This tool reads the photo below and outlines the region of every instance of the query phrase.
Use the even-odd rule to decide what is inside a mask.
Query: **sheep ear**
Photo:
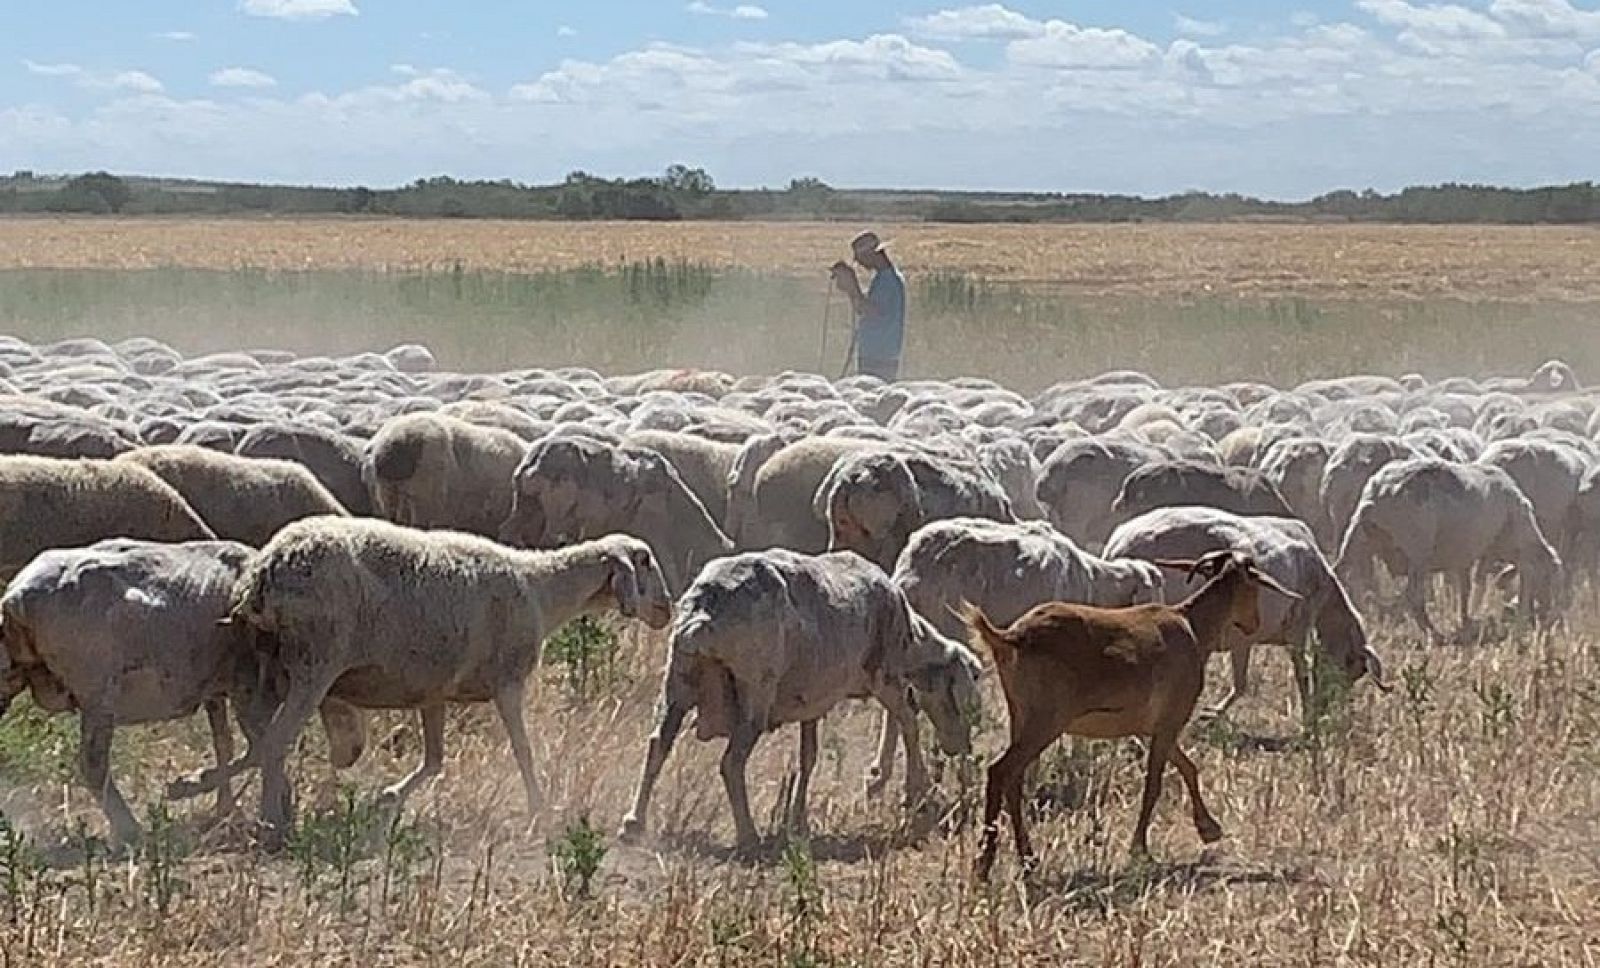
[[[627,553],[621,552],[610,555],[610,589],[620,611],[626,616],[632,618],[638,617],[642,594],[639,577]]]

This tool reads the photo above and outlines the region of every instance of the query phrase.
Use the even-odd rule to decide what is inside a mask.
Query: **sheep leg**
[[[140,839],[141,829],[110,775],[109,759],[114,727],[112,715],[109,709],[97,705],[84,707],[80,717],[80,768],[83,782],[97,797],[110,825],[115,842],[122,844],[135,844]]]
[[[688,707],[668,700],[664,705],[662,715],[655,732],[650,739],[644,765],[632,807],[623,822],[620,837],[625,840],[637,837],[646,827],[648,810],[653,788],[680,732]]]
[[[1164,769],[1175,746],[1177,730],[1167,730],[1155,734],[1151,738],[1139,814],[1132,838],[1131,851],[1136,858],[1149,858],[1147,838],[1149,824],[1161,793]]]
[[[1432,622],[1427,607],[1428,577],[1426,573],[1414,569],[1408,572],[1404,594],[1405,605],[1411,616],[1425,635],[1435,642],[1442,640],[1442,636]]]
[[[892,686],[875,695],[886,711],[886,726],[892,724],[898,732],[898,738],[906,750],[905,806],[913,807],[923,799],[928,787],[928,781],[920,745],[917,714],[910,706],[903,686]],[[880,736],[880,758],[886,745],[889,750],[889,760],[893,758],[895,733],[890,731],[886,744]]]
[[[818,748],[818,720],[811,720],[800,723],[799,768],[787,812],[786,822],[790,831],[804,835],[808,830],[807,807],[808,786],[816,763]]]
[[[1301,711],[1303,728],[1309,728],[1316,711],[1313,707],[1313,664],[1308,660],[1307,642],[1303,639],[1289,645],[1288,651]]]
[[[746,778],[747,761],[760,735],[759,727],[747,719],[740,719],[731,730],[720,767],[725,788],[733,815],[736,833],[736,848],[743,853],[757,847],[759,839],[750,811]]]
[[[867,773],[865,792],[868,799],[877,799],[892,778],[895,756],[899,739],[899,724],[886,708],[880,719],[880,728],[876,763]]]
[[[217,764],[220,768],[231,762],[234,754],[233,736],[228,718],[227,699],[216,698],[206,701],[204,705]],[[216,792],[215,815],[218,820],[226,817],[234,811],[236,803],[230,777],[224,777],[218,785]]]
[[[1248,693],[1249,685],[1249,674],[1252,646],[1248,643],[1239,643],[1229,650],[1231,681],[1229,690],[1220,701],[1208,710],[1211,716],[1219,716],[1225,713],[1240,699]]]
[[[439,775],[443,768],[443,737],[445,710],[443,705],[436,704],[421,707],[419,713],[422,725],[424,748],[423,762],[402,780],[385,788],[381,794],[381,800],[390,805],[399,805],[426,782]]]
[[[1214,843],[1222,838],[1223,832],[1221,827],[1209,810],[1202,797],[1199,784],[1198,771],[1195,765],[1175,741],[1169,755],[1168,761],[1177,768],[1187,789],[1196,830],[1202,841],[1207,844]]]
[[[541,799],[523,714],[524,682],[517,680],[502,687],[494,696],[494,702],[508,736],[524,787],[526,802],[530,815],[536,815],[540,809]]]
[[[1473,577],[1471,569],[1455,571],[1452,576],[1458,601],[1458,610],[1460,635],[1464,640],[1471,628]]]
[[[258,744],[254,744],[245,759],[256,758],[261,772],[261,843],[268,851],[282,848],[291,823],[293,808],[293,792],[286,773],[286,763],[289,753],[305,724],[316,710],[321,700],[336,679],[335,675],[326,675],[314,682],[312,688],[291,688],[290,693],[271,721]]]

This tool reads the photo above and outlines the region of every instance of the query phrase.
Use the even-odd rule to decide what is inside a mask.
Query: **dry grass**
[[[1419,226],[1258,224],[1031,226],[905,224],[889,227],[900,262],[915,274],[966,272],[997,283],[1023,283],[1087,295],[1388,300],[1438,298],[1528,301],[1600,298],[1600,233],[1588,227]],[[460,264],[467,270],[537,272],[659,257],[721,267],[810,275],[842,255],[854,225],[819,223],[547,223],[504,221],[313,219],[108,219],[20,218],[0,220],[0,269],[35,268],[381,269],[395,271],[437,271]]]
[[[541,694],[530,700],[530,725],[549,798],[549,811],[531,827],[500,731],[481,709],[454,714],[449,725],[447,773],[413,803],[410,815],[434,852],[426,860],[351,864],[348,895],[340,898],[336,868],[320,868],[310,888],[295,858],[265,859],[247,849],[239,827],[196,834],[198,806],[180,814],[180,838],[193,843],[171,868],[178,885],[162,918],[150,860],[110,864],[98,877],[91,911],[81,851],[68,845],[49,851],[59,866],[21,882],[20,897],[5,897],[6,872],[0,860],[0,946],[8,964],[813,964],[1593,965],[1600,954],[1600,690],[1593,629],[1463,650],[1430,649],[1386,635],[1380,642],[1401,686],[1389,697],[1364,687],[1355,696],[1346,721],[1323,728],[1319,743],[1275,743],[1293,734],[1285,661],[1267,657],[1259,695],[1243,705],[1232,727],[1191,730],[1187,742],[1229,839],[1202,852],[1172,775],[1155,825],[1153,850],[1161,861],[1146,869],[1129,865],[1126,852],[1140,772],[1131,747],[1091,746],[1075,770],[1065,755],[1047,754],[1036,836],[1044,867],[1030,885],[1005,857],[986,891],[966,875],[974,849],[975,830],[939,831],[931,815],[909,823],[894,806],[864,803],[859,780],[871,754],[873,716],[860,706],[826,722],[814,792],[812,862],[776,844],[753,864],[729,858],[731,830],[715,764],[719,746],[685,739],[662,777],[651,841],[629,848],[612,843],[651,724],[662,643],[629,636],[617,683],[579,704],[549,671]],[[147,803],[160,782],[202,763],[199,727],[127,731],[129,788]],[[590,816],[610,845],[590,899],[581,898],[553,871],[544,845],[581,817]],[[81,790],[44,786],[12,790],[9,808],[49,843],[98,816]],[[390,718],[395,732],[345,780],[370,792],[411,766],[417,735],[405,717]],[[792,729],[766,740],[751,763],[757,811],[773,800],[795,745]],[[337,801],[332,781],[314,752],[301,758],[302,819]],[[997,712],[981,742],[991,756],[1003,739]]]

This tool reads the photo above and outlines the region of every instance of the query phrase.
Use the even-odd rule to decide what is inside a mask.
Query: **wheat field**
[[[912,274],[967,273],[990,281],[1060,289],[1084,295],[1299,297],[1348,299],[1435,298],[1533,300],[1600,298],[1600,232],[1593,227],[1421,226],[1313,224],[944,225],[916,223],[880,227],[902,265]],[[749,271],[816,275],[847,252],[847,241],[860,226],[849,223],[637,222],[567,223],[487,220],[305,219],[0,218],[0,269],[205,269],[443,271],[459,266],[468,271],[546,272],[659,258]]]
[[[407,715],[376,715],[369,755],[336,776],[313,729],[294,758],[301,827],[284,856],[265,856],[251,847],[252,784],[235,816],[213,824],[207,800],[161,805],[165,782],[210,763],[205,721],[119,729],[113,769],[151,835],[137,852],[107,854],[99,807],[72,778],[76,725],[16,703],[0,730],[0,965],[1115,965],[1555,966],[1600,964],[1600,612],[1587,596],[1565,628],[1512,630],[1473,646],[1433,647],[1384,622],[1373,630],[1396,690],[1384,695],[1367,683],[1304,729],[1280,651],[1258,651],[1255,692],[1224,721],[1193,725],[1184,739],[1227,838],[1202,849],[1171,774],[1152,831],[1153,864],[1134,864],[1126,853],[1143,766],[1131,743],[1094,743],[1048,752],[1029,790],[1042,869],[1023,880],[1006,830],[992,887],[972,882],[979,770],[1004,744],[1004,712],[993,682],[973,760],[942,764],[936,795],[913,810],[864,799],[862,778],[875,748],[876,714],[855,703],[824,720],[809,838],[785,838],[769,813],[795,755],[793,728],[766,737],[750,764],[752,804],[772,835],[755,858],[735,857],[714,744],[684,736],[662,776],[645,841],[616,841],[653,721],[665,642],[626,626],[603,653],[548,652],[526,717],[547,802],[529,817],[505,739],[489,710],[457,709],[447,723],[445,772],[394,816],[373,800],[420,757],[419,730]],[[855,225],[559,225],[499,222],[0,219],[0,321],[29,335],[152,331],[194,348],[276,343],[340,352],[399,338],[423,338],[454,363],[582,361],[612,369],[691,363],[772,368],[812,358],[822,295],[807,276],[838,256]],[[909,360],[923,372],[986,372],[1021,387],[1117,365],[1142,365],[1172,381],[1247,376],[1281,382],[1355,368],[1512,371],[1550,355],[1600,362],[1592,329],[1600,293],[1600,234],[1589,229],[1235,225],[1066,227],[916,226],[886,229],[913,277],[976,277],[914,331]],[[736,277],[698,302],[632,301],[605,280],[552,275],[513,300],[501,275],[567,273],[661,257]],[[371,277],[415,274],[426,298],[403,302]],[[760,338],[729,337],[727,318],[768,318]],[[1221,659],[1208,698],[1223,690]]]

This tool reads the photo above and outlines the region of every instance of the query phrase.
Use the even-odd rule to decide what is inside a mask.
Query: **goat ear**
[[[1302,595],[1290,590],[1254,565],[1249,565],[1248,571],[1252,578],[1262,585],[1291,600],[1298,601],[1303,599]]]

